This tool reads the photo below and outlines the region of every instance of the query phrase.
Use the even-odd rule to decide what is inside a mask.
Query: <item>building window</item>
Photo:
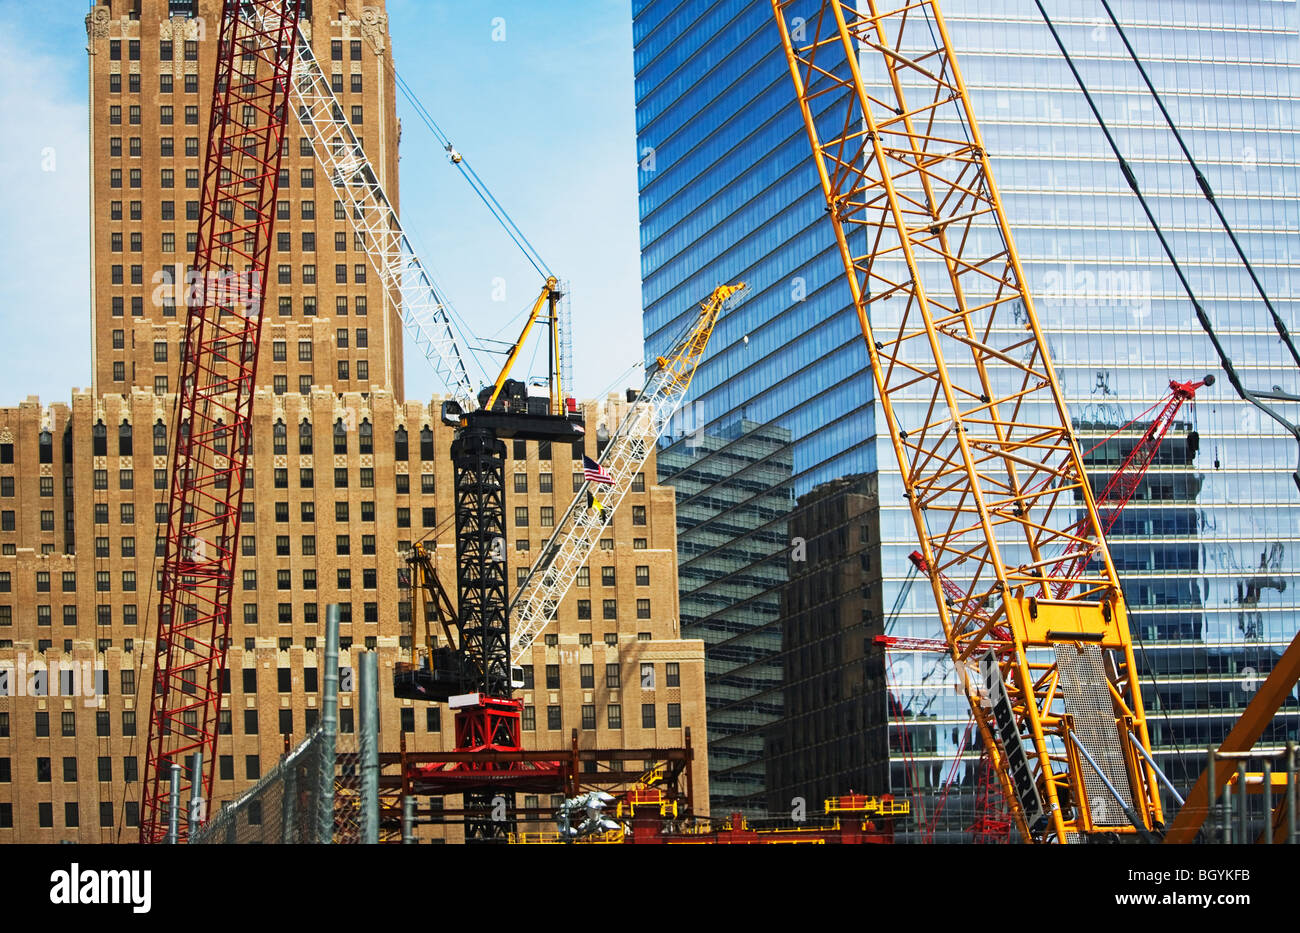
[[[610,587],[616,585],[616,568],[613,566],[606,566],[601,568],[601,574],[602,586]]]
[[[608,729],[622,729],[621,704],[609,704],[607,708],[607,721]]]
[[[548,705],[547,710],[547,726],[548,730],[558,730],[562,728],[561,709],[560,705]]]
[[[666,668],[666,687],[680,687],[680,667],[679,662],[667,662],[665,666]]]
[[[650,600],[646,598],[636,600],[636,617],[639,619],[647,619],[651,618],[651,611]]]
[[[648,729],[652,729],[656,727],[655,705],[652,703],[647,704],[642,704],[642,728]]]

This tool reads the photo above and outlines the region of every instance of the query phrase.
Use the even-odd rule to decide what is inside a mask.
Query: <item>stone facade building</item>
[[[94,382],[64,405],[32,399],[0,411],[0,842],[134,841],[146,741],[177,370],[185,309],[160,298],[155,275],[188,259],[200,191],[184,181],[203,161],[189,152],[204,139],[219,2],[100,1],[87,16],[91,106]],[[396,699],[391,694],[392,666],[409,657],[412,635],[403,551],[424,540],[453,594],[455,574],[450,446],[454,431],[439,421],[439,399],[424,403],[403,400],[401,322],[336,210],[328,179],[320,178],[292,128],[272,263],[289,271],[270,282],[235,586],[213,809],[249,787],[318,722],[326,605],[342,605],[340,667],[354,668],[360,651],[380,653],[381,750],[433,751],[454,747],[452,718],[445,708]],[[575,729],[582,747],[680,747],[689,727],[696,742],[696,804],[707,813],[703,644],[679,635],[675,495],[659,485],[653,453],[638,481],[526,664],[524,744],[531,749],[566,748]],[[315,50],[392,198],[396,196],[398,127],[393,107],[391,51],[382,3],[363,5],[357,20],[317,3],[307,25]],[[515,588],[563,514],[581,477],[581,449],[515,442],[507,465],[508,581]],[[614,397],[587,405],[586,454],[597,456],[597,428],[612,427],[627,404]],[[355,731],[355,694],[341,692],[340,730]]]

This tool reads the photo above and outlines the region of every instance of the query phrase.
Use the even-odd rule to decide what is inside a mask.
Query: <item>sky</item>
[[[643,382],[630,2],[626,0],[494,0],[490,3],[387,0],[397,70],[558,277],[569,282],[576,395],[589,398]],[[11,183],[0,218],[0,257],[8,274],[0,279],[0,406],[38,394],[44,402],[67,400],[73,388],[90,385],[87,69],[84,22],[87,0],[47,0],[42,17],[31,17],[27,1],[0,0],[0,118],[12,131],[0,154],[0,175]],[[401,216],[422,258],[474,338],[513,341],[542,281],[454,167],[409,103],[399,95]],[[431,368],[407,342],[406,397],[424,400],[440,389]],[[470,367],[472,379],[500,368],[501,356],[487,354]],[[523,353],[514,373],[527,374],[536,340]],[[360,0],[334,0],[351,8],[359,16]],[[536,356],[536,371],[544,371],[544,352]]]

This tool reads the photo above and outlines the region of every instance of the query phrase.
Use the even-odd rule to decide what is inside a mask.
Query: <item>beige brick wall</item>
[[[169,17],[167,0],[142,0],[139,19],[129,17],[130,2],[101,0],[86,17],[90,107],[93,390],[104,393],[128,391],[131,385],[153,388],[157,376],[175,389],[185,313],[183,301],[167,307],[164,269],[180,284],[193,260],[198,210],[221,9],[220,0],[199,0],[199,17]],[[285,138],[278,218],[268,271],[267,324],[258,379],[269,386],[281,378],[292,392],[301,382],[363,392],[373,385],[401,394],[403,383],[401,326],[392,303],[355,242],[349,220],[338,217],[332,187],[309,149],[303,155],[301,127],[292,118]],[[359,20],[340,15],[340,4],[316,3],[304,27],[323,70],[330,75],[340,102],[395,207],[398,203],[398,139],[391,50],[383,1],[349,6]],[[287,359],[272,361],[272,340],[287,340]],[[306,360],[298,356],[298,340],[311,339],[313,352]],[[361,23],[363,9],[376,13],[376,24]],[[165,359],[155,359],[154,344],[166,347]],[[164,60],[164,43],[171,43],[171,60]],[[346,283],[335,281],[341,265]]]
[[[154,274],[166,265],[191,262],[185,204],[202,196],[184,178],[201,167],[220,2],[199,0],[200,19],[168,18],[166,0],[143,0],[138,20],[123,0],[99,1],[87,17],[91,152],[93,388],[73,393],[69,404],[44,405],[35,397],[0,414],[0,668],[70,666],[104,672],[105,696],[20,696],[17,683],[0,700],[0,842],[131,841],[125,805],[138,800],[146,740],[156,600],[156,509],[166,496],[174,398],[154,385],[158,375],[174,390],[185,307],[170,318],[155,296]],[[351,227],[335,218],[333,194],[292,126],[288,134],[288,219],[277,222],[291,249],[271,252],[272,276],[286,262],[292,282],[273,286],[260,352],[250,489],[232,608],[228,734],[221,737],[214,807],[238,795],[280,758],[285,739],[301,740],[318,710],[325,605],[350,604],[340,665],[355,668],[357,653],[372,647],[381,655],[381,748],[397,752],[405,702],[391,697],[391,665],[404,657],[400,552],[421,538],[435,541],[438,567],[454,596],[450,430],[438,421],[438,403],[404,402],[400,324],[369,267],[365,285],[357,284]],[[675,495],[650,483],[629,495],[611,525],[610,546],[589,561],[590,585],[572,589],[548,634],[531,649],[535,686],[524,695],[536,724],[523,735],[529,748],[566,748],[573,728],[583,747],[680,746],[688,726],[696,744],[696,801],[707,810],[703,646],[678,635]],[[341,75],[344,112],[363,107],[358,133],[396,201],[398,135],[384,5],[377,1],[352,10],[377,14],[373,25],[342,17],[336,4],[316,3],[307,29],[325,71]],[[527,477],[525,492],[506,483],[511,588],[549,535],[543,509],[559,520],[573,495],[571,450],[545,461],[530,443],[506,468]],[[415,709],[409,751],[449,749],[455,744],[451,716],[444,708],[433,732],[426,712]],[[588,452],[595,455],[595,424],[618,418],[625,405],[614,398],[588,404]],[[408,433],[409,460],[394,458],[396,429]],[[334,425],[341,423],[347,451],[334,451]],[[559,688],[547,688],[547,665],[558,666]],[[302,266],[316,265],[316,285],[303,284]],[[347,285],[335,285],[335,264],[348,266]],[[302,187],[302,170],[316,169],[315,188]],[[515,525],[515,507],[528,508],[529,525]],[[432,450],[422,458],[421,431],[431,431]],[[75,761],[75,780],[64,781],[64,759]],[[174,253],[163,253],[163,233],[175,234]],[[48,714],[48,734],[37,735],[38,713]],[[196,138],[200,156],[186,156],[185,139]],[[560,729],[551,729],[550,706],[560,706]],[[310,451],[299,441],[303,423],[311,427]],[[160,124],[162,106],[173,106],[173,124]],[[186,61],[185,41],[196,42],[197,61]],[[172,61],[161,61],[162,41],[172,41]],[[303,251],[303,233],[315,234],[315,251]],[[678,664],[679,684],[670,687],[668,664]],[[313,295],[317,314],[303,315],[304,299]],[[345,721],[356,697],[339,698]],[[185,107],[197,107],[197,124],[186,124]],[[281,317],[278,296],[290,298],[290,314]],[[367,381],[355,378],[361,360],[370,367]],[[335,311],[340,296],[349,299],[346,318]],[[643,726],[643,707],[653,707],[653,726]],[[173,138],[172,156],[162,155],[162,138]],[[162,188],[163,170],[173,171],[173,188]],[[366,328],[367,348],[359,350],[357,328]],[[357,316],[356,298],[366,298],[367,315]],[[185,74],[196,75],[197,90],[186,90]]]
[[[166,468],[166,458],[153,456],[153,424],[170,422],[171,398],[137,390],[131,397],[75,394],[70,405],[42,406],[35,400],[0,411],[0,445],[12,445],[13,463],[0,463],[0,486],[13,477],[13,497],[0,496],[0,524],[15,530],[0,532],[0,623],[0,665],[75,663],[106,672],[106,697],[0,696],[0,712],[8,713],[8,735],[0,735],[0,759],[9,761],[10,781],[0,783],[0,804],[10,804],[12,827],[0,827],[0,841],[112,841],[124,822],[124,803],[139,798],[139,782],[124,784],[128,758],[143,768],[155,611],[155,506],[166,494],[154,488],[154,470]],[[302,739],[318,711],[325,605],[349,602],[352,619],[341,626],[343,667],[356,667],[356,653],[372,645],[381,655],[382,749],[397,752],[402,708],[415,707],[411,751],[450,749],[454,743],[451,715],[443,708],[437,732],[430,732],[426,711],[390,695],[392,663],[405,657],[398,582],[399,552],[417,539],[434,540],[439,569],[454,597],[450,430],[437,419],[438,403],[398,403],[386,392],[278,396],[262,388],[255,403],[251,521],[240,530],[253,546],[237,562],[229,660],[231,732],[220,741],[215,806],[235,796],[276,763],[284,747],[281,718],[294,743]],[[609,549],[598,549],[588,563],[589,584],[571,589],[551,630],[532,648],[533,688],[523,694],[536,724],[523,735],[529,748],[566,748],[574,728],[583,747],[681,746],[687,726],[696,745],[696,801],[707,802],[703,643],[679,638],[673,491],[648,484],[628,495],[612,521]],[[557,447],[555,460],[542,459],[531,442],[507,463],[507,475],[525,474],[527,492],[507,481],[509,585],[537,554],[551,529],[541,523],[547,507],[559,521],[573,494],[573,452]],[[398,426],[407,430],[409,461],[396,460],[394,438]],[[118,452],[121,422],[131,425],[131,454]],[[334,453],[333,425],[344,424],[347,453]],[[300,453],[299,426],[312,425],[311,453]],[[77,760],[76,783],[62,782],[64,757]],[[36,736],[36,712],[49,712],[49,736]],[[51,781],[37,781],[38,757],[52,761]],[[51,464],[40,464],[42,431],[49,431]],[[137,695],[123,695],[122,671],[132,671]],[[421,430],[431,431],[432,459],[422,459]],[[100,827],[100,804],[112,803],[112,826]],[[285,453],[276,453],[276,422],[285,423]],[[75,736],[61,735],[64,711],[73,713]],[[104,454],[96,453],[93,427],[105,427]],[[256,668],[255,692],[245,691],[244,669]],[[68,826],[66,803],[78,804],[78,826]],[[601,405],[587,404],[589,425],[602,420]],[[361,452],[362,426],[373,431],[370,452]],[[109,758],[109,781],[98,782],[100,758]],[[560,686],[548,689],[547,665],[555,665]],[[41,511],[52,512],[54,531],[42,531]],[[515,524],[515,508],[528,508],[528,526]],[[550,706],[560,708],[560,729],[551,729]],[[244,589],[244,571],[255,572],[255,589]],[[134,556],[123,556],[123,539],[134,539]],[[280,669],[287,670],[291,689],[280,691]],[[133,489],[122,489],[122,470],[131,471]],[[41,826],[41,804],[50,804],[49,825]],[[653,725],[643,725],[643,707],[653,707]],[[134,737],[122,718],[136,712]],[[345,692],[340,707],[348,711],[356,698]],[[38,574],[48,574],[48,591],[38,589]],[[671,686],[668,664],[676,664],[678,683]],[[256,734],[245,727],[248,713],[255,714]],[[311,470],[312,487],[301,486],[304,469]],[[613,568],[613,585],[605,585],[604,568]],[[607,665],[617,665],[619,677],[607,679]],[[605,618],[605,600],[614,600],[611,618]],[[595,454],[594,426],[586,450]],[[541,491],[548,472],[552,491]]]

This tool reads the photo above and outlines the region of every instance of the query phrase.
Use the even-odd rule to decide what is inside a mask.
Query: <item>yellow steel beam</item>
[[[1300,677],[1300,632],[1287,648],[1218,749],[1221,754],[1247,752],[1251,750],[1281,705],[1290,695]],[[1208,771],[1203,772],[1173,821],[1165,838],[1166,843],[1193,843],[1208,815],[1208,803],[1211,797],[1217,798],[1232,773],[1231,766],[1216,768],[1216,787],[1208,788]]]
[[[488,411],[493,407],[525,342],[528,335],[540,314],[542,308],[547,305],[558,283],[554,276],[549,276],[544,284],[534,304],[518,339],[512,347],[495,382],[493,391],[485,407]],[[552,397],[558,387],[552,386]],[[553,413],[559,413],[557,408]]]
[[[1123,699],[1091,734],[1123,771],[1109,776],[1130,799],[1144,829],[1155,828],[1162,818],[1154,771],[1128,749],[1128,728],[1150,749],[1125,608],[1073,429],[941,13],[933,0],[914,0],[899,6],[824,0],[807,17],[807,3],[771,0],[807,135],[926,565],[946,570],[966,595],[948,600],[937,572],[931,580],[943,627],[985,745],[992,755],[1022,837],[1064,843],[1077,834],[1136,832],[1099,793],[1090,766],[1064,733],[1072,721],[1051,652],[1101,650],[1109,696]],[[1076,578],[1063,554],[1093,547],[1097,559]],[[996,722],[989,692],[1006,697],[1015,722]],[[1035,790],[1042,803],[1042,819],[1027,821]],[[1112,814],[1104,826],[1093,818],[1100,810]]]

